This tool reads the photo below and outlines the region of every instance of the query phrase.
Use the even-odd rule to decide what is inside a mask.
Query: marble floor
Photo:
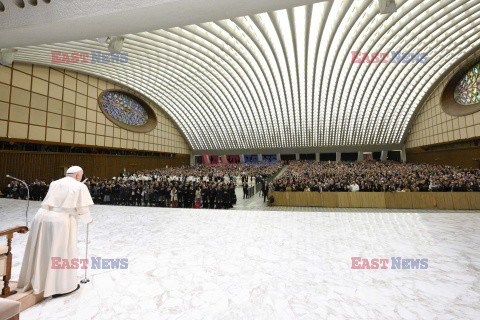
[[[94,221],[90,229],[89,257],[128,258],[128,269],[87,270],[91,281],[74,294],[61,298],[47,299],[22,313],[20,319],[27,319],[480,319],[480,212],[395,211],[375,210],[343,210],[314,212],[294,211],[253,211],[240,208],[241,200],[237,211],[98,206],[92,208]],[[428,269],[352,269],[352,257],[428,259]],[[25,201],[0,199],[0,230],[24,224]],[[14,258],[13,279],[18,278],[27,235],[15,234],[13,248]],[[79,251],[83,254],[85,246],[85,226],[79,224]],[[40,203],[32,202],[30,212],[30,222]]]

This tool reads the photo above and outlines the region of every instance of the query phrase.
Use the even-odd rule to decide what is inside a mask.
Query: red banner
[[[202,165],[203,165],[207,166],[211,164],[210,157],[210,155],[206,154],[205,154],[201,156],[202,158]]]
[[[201,155],[202,163],[203,166],[227,166],[232,165],[234,166],[238,164],[240,160],[239,156],[229,156],[225,155],[219,156],[204,154],[205,155]]]

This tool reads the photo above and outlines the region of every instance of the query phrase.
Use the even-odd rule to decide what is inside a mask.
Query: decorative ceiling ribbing
[[[376,1],[338,1],[321,2],[306,6],[183,27],[125,35],[123,52],[128,53],[128,63],[52,63],[51,51],[76,52],[106,51],[105,44],[90,40],[18,48],[16,60],[50,65],[75,70],[110,79],[133,89],[151,99],[164,109],[177,123],[194,150],[217,149],[245,149],[397,144],[402,142],[409,122],[426,94],[445,71],[459,62],[461,56],[480,45],[480,2],[473,0],[419,0],[397,1],[397,11],[389,15],[379,13]],[[366,60],[361,64],[362,55],[354,57],[353,50],[371,54],[387,52],[386,62]],[[391,51],[420,55],[402,60],[396,63]]]

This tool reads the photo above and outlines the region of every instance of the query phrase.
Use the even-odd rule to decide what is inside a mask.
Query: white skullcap
[[[76,173],[83,170],[81,167],[77,166],[70,166],[72,167],[68,168],[67,172],[65,173],[70,174]]]

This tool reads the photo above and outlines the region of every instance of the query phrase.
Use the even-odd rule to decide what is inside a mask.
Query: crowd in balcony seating
[[[240,185],[244,190],[276,174],[281,168],[282,164],[272,165],[245,165],[218,167],[189,166],[137,171],[132,173],[127,172],[110,179],[102,179],[94,176],[86,182],[95,204],[108,204],[134,206],[153,206],[190,208],[194,207],[231,209],[236,202],[235,188]],[[2,192],[5,196],[17,199],[27,199],[27,191],[23,184],[13,180]],[[49,182],[37,180],[30,184],[30,199],[42,201],[48,190]]]
[[[368,161],[358,162],[327,162],[301,161],[292,161],[284,173],[271,184],[270,190],[279,191],[343,192],[452,192],[480,191],[480,170],[440,165],[401,163],[389,161],[385,162]]]

